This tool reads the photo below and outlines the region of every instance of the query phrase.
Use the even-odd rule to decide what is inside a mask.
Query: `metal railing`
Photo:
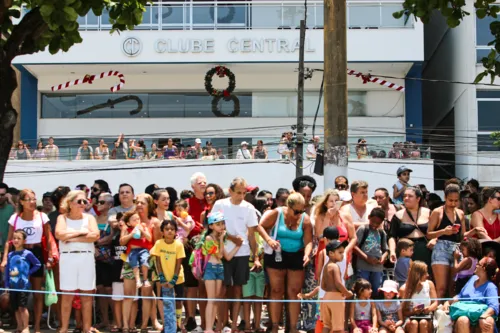
[[[300,21],[304,16],[304,6],[303,1],[271,0],[267,1],[243,1],[235,3],[228,1],[184,2],[160,2],[148,5],[143,15],[143,23],[137,26],[135,30],[207,30],[236,29],[250,30],[257,29],[298,29]],[[411,16],[405,24],[405,19],[394,19],[392,14],[402,8],[402,1],[367,1],[357,0],[347,2],[347,22],[349,29],[413,28],[415,22]],[[79,18],[80,30],[92,31],[111,30],[108,12],[104,10],[101,17],[96,16],[90,11],[88,15]],[[322,29],[324,20],[323,0],[312,0],[308,2],[307,19],[307,28],[314,29]]]

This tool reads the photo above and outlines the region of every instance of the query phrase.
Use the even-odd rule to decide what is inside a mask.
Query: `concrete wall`
[[[155,183],[162,187],[172,186],[179,191],[190,188],[190,176],[195,172],[202,172],[206,174],[209,182],[219,183],[222,187],[227,187],[232,179],[238,176],[244,177],[249,183],[274,192],[280,187],[291,188],[292,181],[295,177],[295,168],[292,164],[284,163],[280,161],[257,162],[249,162],[225,160],[213,161],[194,161],[190,160],[168,161],[110,161],[9,161],[4,180],[9,185],[20,189],[25,188],[32,188],[40,197],[45,191],[50,191],[61,185],[66,185],[72,187],[82,183],[91,186],[95,179],[103,179],[108,182],[113,192],[117,191],[119,184],[126,182],[135,187],[136,193],[140,193],[147,185]],[[403,164],[413,169],[411,184],[425,184],[429,190],[433,192],[433,160],[367,160],[349,162],[349,168],[348,177],[351,182],[355,180],[367,180],[370,185],[369,193],[373,196],[373,191],[380,186],[390,189],[396,180],[396,169]],[[318,194],[323,192],[323,177],[314,175],[318,183]],[[303,174],[310,174],[310,169],[306,168]],[[305,161],[306,167],[311,162]]]

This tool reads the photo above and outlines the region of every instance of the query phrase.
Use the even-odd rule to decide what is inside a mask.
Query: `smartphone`
[[[416,306],[416,309],[420,310],[424,310],[425,307],[424,304],[420,304]]]
[[[461,226],[458,224],[454,224],[453,227],[456,231],[459,231]]]

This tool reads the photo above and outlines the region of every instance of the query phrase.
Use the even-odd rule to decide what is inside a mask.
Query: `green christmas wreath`
[[[205,78],[205,88],[209,95],[216,97],[229,97],[235,89],[236,85],[235,76],[227,67],[223,66],[217,66],[207,71]],[[212,80],[214,75],[216,75],[221,78],[228,77],[229,81],[228,87],[223,90],[215,89],[212,84]]]

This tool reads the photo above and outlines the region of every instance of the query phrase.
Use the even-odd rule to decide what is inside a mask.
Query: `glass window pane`
[[[186,6],[186,15],[185,15],[183,6],[171,5],[164,5],[161,7],[162,23],[165,24],[182,24],[184,21],[184,14],[187,20],[185,21],[189,23],[189,11]],[[155,16],[158,16],[157,12]]]
[[[476,49],[476,59],[477,63],[481,63],[483,57],[488,57],[489,52],[490,54],[491,49]]]
[[[222,24],[246,24],[246,5],[217,5],[217,23]]]
[[[138,118],[147,117],[147,109],[148,107],[146,94],[138,95],[99,94],[92,95],[79,95],[76,99],[76,104],[77,110],[73,117],[80,118],[129,118],[133,117]]]
[[[350,5],[348,11],[349,27],[380,27],[380,6],[358,6]]]
[[[291,111],[288,105],[288,99],[291,95],[289,93],[271,92],[258,92],[253,94],[253,113],[254,117],[287,117],[291,116]]]
[[[496,19],[488,16],[484,17],[486,18],[480,19],[479,20],[476,16],[476,45],[481,46],[486,46],[489,42],[493,40],[494,38],[491,34],[490,27],[489,27],[491,22],[496,21]]]
[[[214,14],[215,16],[214,10],[214,6],[204,5],[193,5],[193,24],[214,24]]]
[[[381,8],[382,21],[381,24],[382,27],[412,27],[413,25],[413,21],[412,17],[409,18],[406,25],[405,24],[406,19],[407,18],[403,17],[399,19],[395,19],[393,16],[393,13],[401,10],[402,9],[401,5],[382,5]]]
[[[185,95],[169,94],[149,94],[149,116],[153,118],[181,117],[180,118],[185,116]]]
[[[303,5],[287,5],[283,6],[283,25],[288,27],[295,28],[300,26],[300,22],[304,17],[304,9]],[[308,19],[310,16],[310,11],[308,11]]]
[[[41,118],[73,118],[75,114],[76,108],[76,95],[42,95],[42,107]]]
[[[496,131],[500,130],[500,101],[478,101],[478,131]]]
[[[252,28],[276,28],[282,25],[282,6],[272,6],[266,5],[256,4],[252,6]]]
[[[476,93],[476,97],[479,98],[499,98],[500,100],[500,91],[492,90],[477,90]]]
[[[87,24],[90,25],[98,25],[98,17],[94,14],[92,10],[90,10],[87,15]]]

